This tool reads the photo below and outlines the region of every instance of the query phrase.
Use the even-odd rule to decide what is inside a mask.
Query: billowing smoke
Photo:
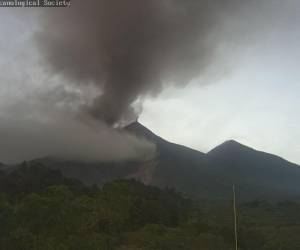
[[[142,138],[138,138],[121,130],[112,129],[103,123],[92,119],[80,116],[74,114],[66,107],[52,106],[51,102],[56,102],[54,97],[47,99],[44,95],[40,93],[38,98],[30,96],[27,99],[10,106],[2,109],[4,113],[0,112],[0,162],[11,163],[17,163],[26,160],[31,160],[46,157],[53,157],[57,159],[92,162],[146,161],[152,159],[156,154],[156,149],[153,144]],[[45,100],[42,103],[41,99]]]
[[[133,105],[136,101],[148,96],[154,96],[160,92],[165,84],[174,84],[183,86],[206,72],[216,60],[215,55],[221,43],[217,34],[221,31],[223,23],[232,16],[251,8],[256,1],[240,0],[86,0],[73,0],[71,8],[65,9],[53,10],[43,13],[41,31],[36,35],[40,51],[45,57],[48,68],[52,72],[63,75],[68,78],[69,82],[79,86],[93,85],[97,87],[97,93],[90,102],[82,105],[81,109],[94,117],[112,125],[125,120],[131,120],[137,115]]]

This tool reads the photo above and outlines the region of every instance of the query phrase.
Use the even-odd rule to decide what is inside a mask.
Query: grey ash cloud
[[[70,8],[53,10],[43,13],[41,31],[36,34],[37,41],[40,51],[44,55],[45,65],[51,72],[65,75],[71,84],[82,86],[91,84],[97,87],[99,93],[87,104],[82,106],[82,110],[110,125],[118,124],[123,121],[132,120],[138,115],[132,104],[148,96],[156,96],[166,84],[173,84],[179,86],[183,86],[205,73],[216,61],[216,51],[223,41],[218,34],[223,34],[222,25],[234,16],[243,12],[251,11],[258,1],[228,0],[96,0],[73,0]]]

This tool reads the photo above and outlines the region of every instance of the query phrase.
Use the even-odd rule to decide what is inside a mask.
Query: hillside
[[[193,198],[225,201],[231,199],[233,183],[237,186],[238,198],[242,200],[262,199],[279,200],[292,199],[300,197],[300,167],[285,160],[277,156],[254,150],[235,141],[228,141],[206,154],[186,147],[169,142],[158,136],[148,129],[139,123],[136,122],[124,128],[124,131],[131,133],[139,137],[143,137],[155,143],[157,147],[157,157],[150,161],[144,162],[98,163],[92,163],[57,160],[52,158],[45,158],[32,161],[35,164],[40,164],[48,168],[59,170],[67,177],[78,179],[84,183],[90,185],[96,184],[101,186],[107,182],[120,178],[125,179],[129,179],[133,178],[146,184],[161,187],[171,187]]]
[[[215,199],[216,200],[229,198],[231,194],[231,190],[233,183],[237,186],[240,199],[248,200],[255,199],[285,199],[293,197],[300,197],[300,167],[277,156],[255,150],[239,143],[235,141],[228,141],[218,146],[206,154],[186,147],[168,142],[157,136],[140,124],[136,123],[131,125],[129,130],[139,136],[142,136],[156,143],[160,154],[157,162],[157,166],[153,175],[153,184],[163,187],[166,186],[176,187],[180,191],[190,194],[194,197],[201,198]]]
[[[217,168],[218,173],[223,176],[227,180],[238,185],[241,193],[245,192],[255,198],[268,196],[274,198],[278,197],[299,196],[300,192],[300,187],[299,183],[300,177],[300,167],[283,159],[278,156],[256,150],[231,140],[226,142],[210,151],[207,155],[210,160]]]

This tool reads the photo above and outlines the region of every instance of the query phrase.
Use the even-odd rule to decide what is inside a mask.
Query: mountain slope
[[[205,161],[207,156],[203,153],[199,151],[180,145],[169,142],[158,136],[152,132],[152,131],[145,127],[141,124],[137,122],[131,124],[124,128],[124,130],[135,135],[139,137],[143,137],[152,142],[156,144],[158,150],[159,158],[161,159],[184,160],[191,161],[200,160]]]
[[[197,199],[224,200],[230,200],[232,196],[232,184],[236,185],[239,199],[247,200],[258,199],[286,199],[292,197],[300,196],[300,167],[276,156],[255,150],[234,141],[228,141],[206,154],[186,147],[169,142],[158,136],[148,129],[136,121],[123,129],[125,131],[139,137],[143,137],[157,145],[157,157],[149,162],[95,163],[88,163],[69,161],[65,161],[46,158],[33,161],[34,164],[40,164],[48,168],[61,170],[65,176],[78,179],[87,184],[93,184],[102,185],[107,182],[116,179],[127,179],[134,178],[150,185],[173,188]]]
[[[227,180],[240,185],[242,193],[246,189],[248,195],[257,196],[279,197],[284,196],[296,196],[300,194],[300,167],[297,165],[289,162],[277,156],[256,150],[241,144],[235,141],[227,141],[210,151],[207,155],[210,160],[218,169],[218,173],[223,176]]]
[[[174,188],[188,194],[199,197],[199,194],[206,197],[207,195],[205,190],[209,190],[209,187],[216,185],[215,183],[218,178],[215,176],[211,176],[210,166],[206,154],[181,145],[175,144],[167,141],[156,135],[151,131],[139,123],[137,122],[126,127],[125,130],[129,131],[137,136],[146,138],[156,144],[157,148],[158,156],[155,162],[155,166],[151,173],[152,175],[150,184],[162,187],[169,187]],[[137,178],[142,181],[144,179]]]
[[[130,125],[127,129],[138,136],[144,137],[157,144],[159,155],[157,163],[157,167],[154,173],[152,184],[160,186],[166,186],[175,187],[181,191],[191,194],[198,198],[221,199],[230,199],[233,183],[237,186],[239,198],[247,200],[254,199],[283,199],[291,197],[300,196],[300,167],[277,156],[258,151],[234,141],[228,141],[210,151],[209,153],[205,154],[189,148],[171,143],[157,136],[139,123],[135,123]]]
[[[200,197],[207,197],[211,195],[210,187],[217,185],[219,179],[215,176],[210,176],[209,163],[206,154],[200,152],[187,147],[171,143],[156,135],[151,131],[137,122],[124,128],[124,131],[133,134],[138,137],[143,137],[156,144],[157,150],[157,157],[151,161],[143,162],[101,163],[103,162],[93,163],[89,163],[59,160],[51,158],[44,158],[33,161],[34,164],[41,164],[48,168],[61,170],[65,176],[72,178],[76,178],[86,184],[92,185],[93,184],[102,185],[107,182],[115,179],[124,178],[134,178],[147,184],[162,187],[170,187],[193,196]]]

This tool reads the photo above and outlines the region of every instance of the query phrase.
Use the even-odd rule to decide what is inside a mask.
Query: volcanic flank
[[[59,161],[52,159],[42,159],[33,161],[32,164],[41,164],[48,167],[62,170],[64,174],[70,177],[79,179],[87,184],[103,184],[111,180],[121,178],[135,178],[149,185],[153,185],[161,187],[170,187],[185,193],[189,196],[200,199],[223,200],[230,200],[232,184],[234,183],[239,187],[240,197],[241,200],[263,199],[276,200],[299,196],[300,192],[299,182],[300,176],[300,167],[285,160],[277,156],[254,150],[235,141],[228,141],[212,150],[206,154],[186,147],[169,142],[158,136],[136,121],[124,128],[128,132],[132,133],[139,137],[146,138],[156,144],[157,150],[157,157],[149,161],[141,162],[128,161],[121,163],[86,163],[70,161]]]

